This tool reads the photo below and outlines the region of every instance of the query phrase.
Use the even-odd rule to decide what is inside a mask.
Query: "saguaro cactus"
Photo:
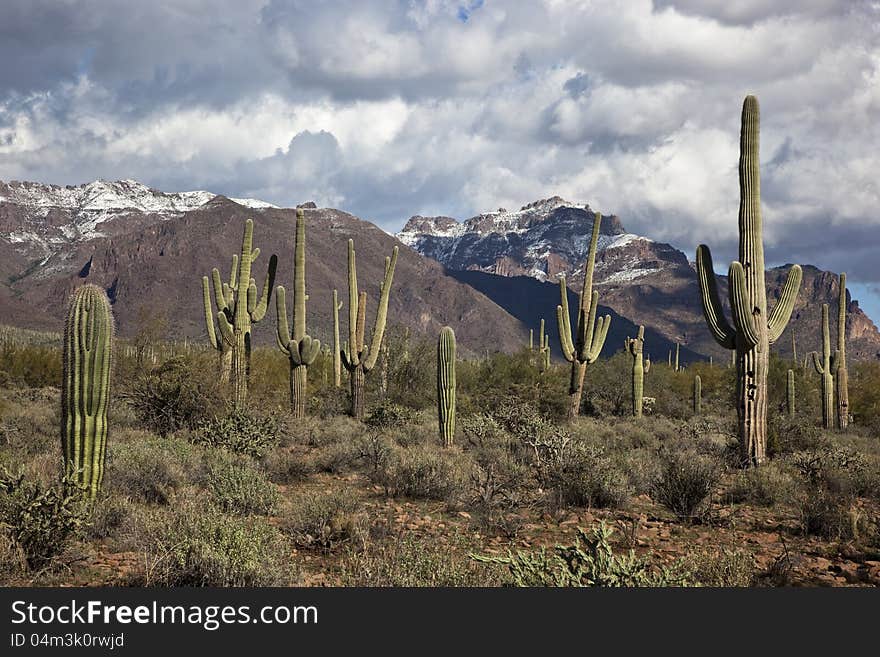
[[[549,334],[545,334],[545,322],[543,317],[540,322],[539,341],[539,371],[542,373],[548,370],[550,366],[550,341]]]
[[[456,357],[456,344],[454,332],[450,327],[446,326],[440,331],[437,350],[437,391],[439,431],[442,444],[446,447],[452,446],[454,438],[455,424],[456,389],[456,375],[455,371]]]
[[[77,289],[70,299],[64,331],[61,430],[61,440],[66,476],[83,489],[90,499],[95,499],[103,480],[107,433],[107,414],[109,397],[114,324],[109,302],[104,291],[95,285],[88,284]]]
[[[571,364],[568,417],[572,419],[579,414],[584,380],[587,366],[598,359],[604,344],[611,321],[610,314],[597,319],[598,301],[598,291],[592,290],[592,283],[601,217],[601,213],[595,213],[593,228],[587,259],[584,266],[584,279],[579,301],[576,335],[572,335],[565,276],[560,276],[561,303],[557,308],[557,316],[561,349],[564,356]]]
[[[356,257],[353,240],[349,239],[348,244],[349,308],[349,347],[341,351],[342,364],[350,373],[351,402],[350,415],[360,420],[364,418],[365,401],[364,396],[365,374],[375,366],[379,356],[386,323],[388,302],[398,253],[398,246],[393,247],[392,256],[385,258],[385,273],[380,289],[380,297],[370,346],[365,345],[365,323],[367,296],[366,292],[359,292],[357,284]]]
[[[833,429],[833,410],[834,384],[832,372],[831,344],[829,326],[829,304],[823,304],[822,309],[822,360],[820,364],[818,355],[815,351],[811,353],[815,370],[821,377],[822,420],[825,429]]]
[[[679,373],[680,369],[680,362],[679,358],[680,352],[680,344],[676,343],[675,347],[675,352],[674,371]]]
[[[702,407],[702,388],[700,375],[695,375],[693,385],[693,409],[694,415],[698,416],[701,415]]]
[[[210,346],[218,352],[219,382],[225,386],[230,382],[232,367],[232,346],[225,341],[216,331],[212,303],[210,295],[210,285],[208,276],[202,276],[204,315]],[[233,254],[231,272],[229,284],[225,285],[223,294],[229,304],[232,300],[231,297],[236,286],[238,256]]]
[[[278,347],[289,358],[290,372],[290,399],[292,415],[297,419],[304,418],[307,398],[307,376],[308,368],[315,360],[320,352],[320,342],[306,333],[306,303],[307,299],[305,277],[305,223],[304,210],[297,208],[296,213],[296,231],[294,257],[293,313],[292,317],[293,329],[291,333],[288,326],[285,288],[279,285],[276,290],[276,308],[277,312],[276,339]]]
[[[638,334],[635,339],[627,337],[625,341],[625,347],[632,357],[632,413],[634,417],[641,417],[643,408],[645,364],[643,358],[644,336],[644,326],[639,326]]]
[[[838,428],[842,431],[847,429],[849,416],[848,403],[848,375],[846,363],[846,315],[847,307],[846,274],[841,272],[839,279],[838,321],[837,342],[837,348],[832,357],[832,366],[835,371],[834,376],[837,408]]]
[[[729,288],[733,327],[725,318],[718,292],[709,248],[701,244],[696,251],[697,269],[704,315],[711,334],[720,345],[736,352],[738,429],[741,458],[744,465],[758,465],[766,461],[767,433],[767,381],[770,345],[778,339],[788,323],[801,282],[802,274],[800,266],[794,265],[789,271],[780,299],[772,313],[768,313],[766,293],[760,197],[759,156],[759,107],[755,96],[747,96],[742,107],[739,168],[740,195],[739,216],[739,259],[731,263],[729,270]]]
[[[247,400],[251,347],[251,326],[265,317],[274,282],[278,256],[272,255],[269,260],[266,278],[259,299],[257,293],[256,282],[251,276],[252,265],[259,255],[261,249],[253,247],[253,221],[249,218],[245,224],[241,253],[237,259],[233,257],[233,269],[238,271],[230,276],[230,284],[222,284],[218,268],[212,270],[215,303],[217,307],[216,317],[222,339],[231,349],[233,402],[236,409],[244,408]]]
[[[796,413],[795,396],[795,378],[793,369],[787,370],[786,393],[786,407],[787,413],[790,418],[794,418]]]
[[[339,322],[339,311],[342,307],[342,302],[338,301],[338,293],[336,289],[333,290],[333,313],[334,325],[333,348],[334,387],[341,387],[341,372],[342,368],[341,359],[340,333]]]

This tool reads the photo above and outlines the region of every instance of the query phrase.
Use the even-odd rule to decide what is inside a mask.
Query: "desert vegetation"
[[[0,333],[0,577],[5,584],[192,586],[293,585],[448,586],[741,586],[880,585],[880,363],[860,362],[847,371],[844,330],[832,355],[825,307],[822,353],[812,364],[780,359],[770,348],[784,333],[800,281],[800,267],[793,266],[780,300],[769,313],[764,286],[759,187],[757,100],[744,102],[741,158],[740,259],[730,266],[731,325],[725,317],[707,247],[696,253],[704,312],[712,336],[734,354],[730,365],[675,360],[651,364],[643,326],[617,350],[605,344],[611,317],[597,317],[599,295],[592,282],[600,216],[595,219],[578,307],[571,318],[563,278],[556,360],[541,319],[537,349],[533,335],[518,353],[472,354],[447,326],[437,335],[415,335],[388,314],[398,247],[386,258],[372,335],[366,336],[367,294],[358,288],[354,242],[348,242],[348,341],[340,345],[339,296],[333,293],[332,350],[323,349],[306,325],[306,220],[297,212],[292,331],[283,287],[274,288],[277,257],[272,254],[260,294],[250,273],[259,253],[250,219],[226,284],[217,269],[203,279],[206,342],[115,337],[109,301],[101,288],[85,285],[73,294],[63,332],[55,335],[5,328]],[[276,347],[256,344],[251,328],[266,315],[276,295]],[[846,327],[845,278],[841,277],[840,327]]]

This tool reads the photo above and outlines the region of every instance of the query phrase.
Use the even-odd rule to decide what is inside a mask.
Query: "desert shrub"
[[[0,381],[3,381],[5,386],[24,386],[34,388],[50,386],[59,387],[61,382],[61,350],[55,345],[23,344],[4,344],[0,349]]]
[[[683,566],[689,572],[692,579],[700,585],[714,587],[749,587],[755,584],[757,576],[757,570],[754,557],[751,553],[741,549],[730,549],[722,547],[716,550],[699,552],[691,555],[685,559]]]
[[[353,452],[359,461],[367,466],[372,476],[388,465],[393,449],[391,442],[385,435],[377,431],[370,431],[365,434],[357,437],[353,444]]]
[[[146,432],[129,432],[127,441],[109,441],[105,480],[106,488],[136,500],[167,505],[175,491],[191,481],[190,473],[198,469],[201,457],[191,445],[173,436],[163,439]]]
[[[271,513],[277,508],[280,498],[277,490],[253,464],[247,457],[222,454],[217,454],[208,460],[205,482],[215,504],[222,511],[239,515],[266,515]]]
[[[85,531],[86,536],[93,539],[105,539],[117,536],[122,528],[126,526],[132,515],[132,504],[128,501],[114,496],[102,495],[92,506],[91,513]]]
[[[386,400],[372,408],[365,420],[366,425],[377,430],[383,430],[404,427],[413,423],[417,420],[418,413],[410,408],[396,404]]]
[[[6,409],[0,421],[0,444],[5,444],[22,454],[29,457],[44,452],[57,450],[60,405],[55,395],[51,399],[35,398],[29,395],[14,403],[5,402]]]
[[[506,397],[493,407],[491,414],[496,424],[512,436],[523,442],[529,442],[553,432],[556,427],[551,421],[540,413],[533,405],[525,404],[515,397]]]
[[[499,581],[496,571],[459,554],[459,550],[469,548],[463,538],[455,536],[441,543],[434,538],[423,538],[408,534],[398,536],[390,541],[369,544],[364,550],[348,549],[343,557],[340,569],[340,585],[362,587],[477,587],[496,586]]]
[[[825,488],[832,492],[853,495],[863,495],[873,491],[875,473],[866,455],[851,448],[835,446],[813,451],[804,451],[795,453],[790,456],[789,461],[804,481],[810,485]]]
[[[680,519],[690,520],[700,518],[715,487],[719,482],[721,471],[718,461],[713,457],[701,454],[693,450],[678,451],[664,450],[660,456],[660,472],[652,487],[654,499],[668,508]]]
[[[0,577],[8,577],[17,575],[26,572],[27,568],[27,561],[23,551],[14,537],[13,532],[11,527],[0,522]]]
[[[458,429],[464,437],[466,443],[473,447],[478,448],[497,444],[502,441],[505,435],[504,431],[498,421],[491,415],[484,413],[479,413],[470,415],[457,419]]]
[[[768,427],[768,452],[771,456],[776,455],[793,453],[806,450],[814,450],[818,449],[827,442],[822,430],[813,422],[812,418],[799,416],[795,418],[790,418],[784,413],[770,413]]]
[[[366,534],[365,517],[357,513],[358,505],[357,499],[349,492],[312,492],[303,494],[291,501],[291,512],[282,520],[282,528],[292,539],[296,545],[308,548],[330,549],[338,545],[362,537]]]
[[[837,540],[854,538],[858,533],[858,525],[859,517],[854,515],[853,500],[850,496],[832,492],[822,487],[815,490],[804,489],[797,499],[796,507],[802,532],[807,535],[813,535],[828,539]]]
[[[408,449],[396,449],[386,463],[374,476],[375,480],[384,487],[387,495],[422,499],[450,500],[463,489],[465,475],[461,462],[449,452],[428,448],[421,447]]]
[[[560,587],[642,587],[679,586],[687,583],[684,575],[676,568],[656,567],[645,559],[637,557],[632,551],[622,556],[616,555],[608,541],[613,531],[602,522],[588,531],[578,527],[575,542],[569,546],[558,545],[550,552],[543,548],[535,552],[510,551],[503,557],[472,555],[477,561],[507,566],[509,585],[521,587],[547,586]]]
[[[223,513],[209,504],[184,503],[169,514],[157,514],[148,519],[139,536],[138,551],[144,555],[145,569],[134,577],[133,584],[148,586],[271,586],[285,583],[289,570],[284,559],[287,551],[283,535],[263,518],[230,516]]]
[[[783,465],[776,463],[769,463],[759,468],[752,468],[738,473],[725,495],[728,501],[735,503],[742,503],[746,502],[760,506],[771,507],[779,503],[785,502],[791,499],[796,483],[793,477]]]
[[[236,453],[259,457],[269,448],[277,444],[281,433],[281,420],[276,414],[260,414],[252,411],[229,409],[225,414],[201,420],[191,439],[197,443],[220,448]]]
[[[269,480],[277,484],[289,484],[303,480],[310,474],[309,464],[302,458],[287,449],[279,449],[268,452],[261,460],[261,465],[266,472]]]
[[[216,395],[216,382],[209,378],[205,370],[194,358],[176,357],[168,360],[155,369],[139,372],[122,390],[119,396],[129,404],[145,427],[162,436],[187,428],[193,429],[209,418]]]
[[[572,449],[566,450],[555,469],[550,471],[550,486],[559,504],[579,506],[590,508],[617,508],[625,504],[630,494],[625,473],[606,453],[605,448],[583,444],[576,444]]]
[[[71,481],[59,488],[45,488],[39,483],[29,480],[22,474],[14,475],[4,468],[0,472],[0,524],[5,526],[23,555],[29,568],[35,570],[45,566],[64,549],[85,523],[87,516],[87,507],[79,492],[66,492],[76,490]]]
[[[317,450],[312,453],[310,458],[313,469],[319,472],[326,472],[337,474],[344,472],[352,468],[356,464],[359,454],[357,446],[353,443],[349,443],[341,442],[328,445]]]
[[[653,491],[654,482],[659,478],[661,467],[657,449],[637,448],[626,451],[619,455],[621,466],[627,477],[628,487],[632,494],[646,494],[650,495]]]

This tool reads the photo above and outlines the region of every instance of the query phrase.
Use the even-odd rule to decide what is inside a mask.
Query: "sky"
[[[880,4],[867,0],[635,0],[451,1],[443,0],[156,0],[126,3],[108,0],[4,0],[0,34],[0,180],[29,180],[60,184],[132,178],[165,191],[204,189],[234,197],[254,197],[286,206],[310,200],[349,211],[394,232],[413,214],[466,217],[499,207],[514,208],[553,194],[620,217],[627,230],[672,243],[692,256],[697,243],[709,243],[719,269],[736,256],[738,191],[737,165],[740,110],[744,95],[755,94],[761,105],[761,148],[764,237],[768,265],[799,262],[848,273],[851,292],[874,319],[880,319]]]

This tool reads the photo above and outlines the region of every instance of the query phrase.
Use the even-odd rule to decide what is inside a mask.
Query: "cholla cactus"
[[[560,275],[561,304],[557,308],[557,315],[560,343],[563,355],[571,364],[568,413],[569,420],[579,415],[584,380],[587,366],[598,359],[605,342],[611,319],[609,315],[597,319],[598,301],[598,292],[592,289],[593,276],[601,218],[601,213],[595,213],[592,235],[587,258],[584,267],[584,279],[579,301],[576,334],[572,335],[572,330],[567,297],[566,278]]]
[[[308,296],[305,291],[305,221],[303,209],[297,208],[296,213],[296,233],[294,265],[293,316],[293,333],[290,332],[287,316],[285,287],[279,285],[276,290],[276,308],[277,312],[276,339],[278,347],[289,358],[290,372],[290,399],[292,415],[296,420],[305,417],[307,394],[307,371],[320,353],[321,343],[306,333],[306,303]]]
[[[759,465],[767,459],[767,381],[770,345],[777,341],[788,323],[801,282],[802,270],[797,264],[790,269],[779,301],[771,314],[767,307],[760,199],[759,151],[759,109],[755,96],[747,96],[742,107],[739,170],[740,192],[739,219],[739,259],[731,263],[729,270],[729,292],[733,326],[725,318],[716,283],[711,254],[707,246],[699,245],[696,256],[698,277],[705,320],[714,339],[722,346],[736,352],[738,429],[741,459],[744,465]]]
[[[393,247],[392,256],[385,259],[385,274],[381,285],[379,303],[371,343],[368,348],[365,342],[365,325],[367,293],[358,291],[356,265],[356,257],[353,240],[348,240],[349,310],[349,346],[341,352],[342,364],[350,372],[351,396],[350,415],[362,421],[365,411],[365,374],[373,369],[379,357],[386,323],[388,302],[398,253],[398,246]]]
[[[446,447],[452,447],[455,429],[456,377],[455,371],[456,359],[456,342],[453,330],[447,326],[442,329],[438,338],[437,357],[437,390],[439,431],[442,444]]]
[[[632,413],[634,417],[641,417],[643,408],[644,386],[644,377],[646,369],[643,357],[644,337],[644,326],[639,326],[638,334],[635,339],[627,337],[625,341],[625,347],[632,357]],[[648,369],[650,366],[650,361],[648,361]]]
[[[220,337],[231,350],[231,378],[233,390],[233,402],[236,409],[243,409],[247,400],[251,347],[251,332],[252,324],[260,321],[265,316],[274,283],[277,260],[275,254],[270,257],[267,274],[261,294],[257,295],[256,281],[251,277],[252,264],[260,254],[260,248],[253,249],[253,221],[249,218],[245,224],[240,257],[233,259],[233,269],[237,272],[231,275],[229,284],[222,284],[218,268],[213,268],[212,273],[216,311],[215,315],[220,331]],[[209,336],[213,330],[213,322],[209,321]],[[206,308],[206,320],[209,315]]]
[[[811,355],[815,369],[821,378],[822,420],[825,429],[832,429],[834,424],[833,413],[834,382],[832,373],[833,367],[831,355],[831,344],[829,326],[829,304],[823,304],[822,309],[822,359],[820,364],[818,353],[812,351]]]
[[[107,414],[109,399],[114,324],[109,302],[104,291],[95,285],[88,284],[79,288],[71,297],[64,329],[62,390],[61,439],[66,479],[77,483],[92,500],[96,497],[103,480],[108,425]]]

